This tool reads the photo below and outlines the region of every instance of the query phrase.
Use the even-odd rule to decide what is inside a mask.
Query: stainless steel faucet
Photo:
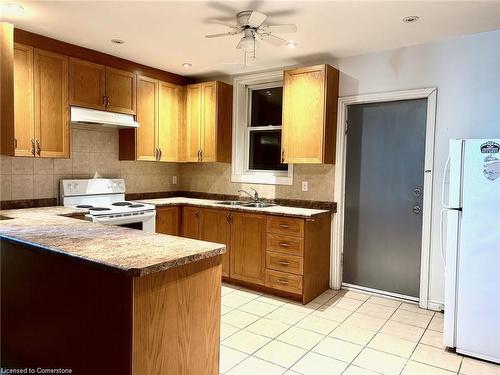
[[[242,189],[240,190],[238,190],[238,192],[247,194],[248,195],[252,198],[253,198],[254,202],[259,202],[260,200],[258,193],[255,189],[251,188],[250,189],[254,191],[254,194],[251,193],[247,191]]]

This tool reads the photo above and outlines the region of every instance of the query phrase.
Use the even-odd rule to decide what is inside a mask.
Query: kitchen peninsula
[[[34,367],[71,368],[76,374],[219,374],[221,258],[225,251],[225,245],[92,223],[80,219],[86,210],[61,207],[40,208],[0,211],[1,262],[2,365],[8,367]]]

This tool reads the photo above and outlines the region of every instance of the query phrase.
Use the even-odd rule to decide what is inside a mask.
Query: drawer
[[[285,273],[278,271],[266,270],[265,283],[266,286],[275,289],[298,294],[302,294],[302,276]]]
[[[266,268],[279,271],[287,272],[299,275],[303,275],[303,258],[298,256],[294,256],[280,253],[271,252],[267,251],[266,254]]]
[[[267,232],[270,233],[282,234],[296,236],[300,237],[304,237],[304,219],[286,217],[272,216],[268,216],[267,221]]]
[[[283,253],[299,256],[303,256],[304,250],[304,239],[302,238],[277,234],[267,233],[267,243],[266,250]]]

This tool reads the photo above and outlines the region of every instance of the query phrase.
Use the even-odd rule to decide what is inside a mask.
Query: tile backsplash
[[[72,125],[71,159],[61,159],[1,156],[0,173],[1,173],[0,200],[14,200],[48,198],[59,198],[59,180],[64,179],[93,177],[96,173],[102,177],[117,178],[125,178],[128,193],[153,192],[175,190],[179,189],[178,185],[172,185],[172,176],[178,174],[178,166],[174,163],[147,162],[135,161],[118,161],[118,130],[94,125]]]

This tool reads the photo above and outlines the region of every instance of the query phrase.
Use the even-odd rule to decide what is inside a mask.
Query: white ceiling
[[[394,1],[390,2],[376,1],[170,1],[18,1],[26,9],[19,15],[4,15],[5,20],[13,22],[16,27],[183,75],[214,76],[306,63],[320,63],[337,58],[424,43],[455,36],[500,29],[500,1]],[[239,11],[247,9],[257,10],[269,15],[267,22],[271,24],[294,23],[298,26],[298,33],[279,36],[298,41],[299,45],[295,50],[263,44],[257,49],[257,65],[243,68],[243,52],[235,49],[239,36],[205,40],[204,34],[226,32],[226,27],[210,23],[210,19],[229,19]],[[416,14],[421,18],[416,24],[403,24],[402,17]],[[115,45],[109,41],[113,38],[124,39],[125,45]],[[180,66],[184,62],[190,62],[194,66],[189,69]]]

